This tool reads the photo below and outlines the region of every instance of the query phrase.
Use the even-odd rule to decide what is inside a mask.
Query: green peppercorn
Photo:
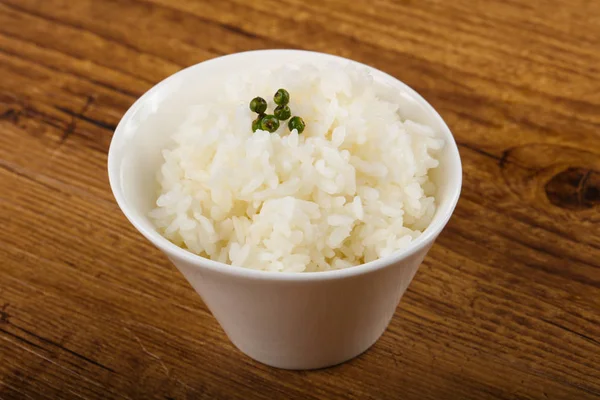
[[[262,118],[262,119],[260,123],[260,129],[273,133],[274,132],[279,128],[280,124],[278,119],[273,115],[267,115]]]
[[[288,125],[289,130],[291,131],[295,128],[297,130],[299,134],[303,132],[305,128],[305,123],[301,117],[295,116],[289,120]]]
[[[250,101],[250,110],[258,114],[261,114],[265,112],[267,108],[267,101],[260,97],[256,97]]]
[[[276,107],[274,111],[274,113],[275,117],[282,121],[284,121],[290,118],[291,116],[291,111],[288,105],[281,105],[277,107]]]
[[[274,97],[274,101],[277,105],[282,106],[286,106],[289,102],[289,94],[287,90],[283,89],[279,89],[275,94]]]
[[[260,113],[256,119],[252,121],[252,131],[254,132],[259,129],[261,128],[261,122],[265,115],[263,112],[261,115]]]

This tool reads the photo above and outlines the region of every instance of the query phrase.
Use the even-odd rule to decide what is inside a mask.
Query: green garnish
[[[275,94],[274,97],[274,101],[277,105],[282,106],[286,106],[289,102],[289,94],[287,90],[283,89],[279,89]]]
[[[281,105],[277,107],[276,107],[274,111],[274,114],[276,118],[282,121],[284,121],[290,118],[291,116],[291,111],[288,105]]]
[[[252,131],[254,132],[259,129],[261,129],[261,122],[262,120],[265,116],[264,112],[263,114],[259,114],[257,118],[256,119],[252,121]]]
[[[268,106],[266,101],[261,97],[256,97],[250,101],[250,110],[258,114],[258,117],[252,121],[252,131],[255,132],[259,129],[272,133],[276,131],[280,125],[280,121],[285,121],[289,119],[291,115],[291,111],[288,105],[290,96],[288,91],[281,88],[274,94],[274,102],[278,105],[274,110],[273,114],[265,115]],[[302,133],[305,128],[305,124],[302,118],[295,116],[289,120],[288,125],[290,131],[296,129],[298,133]]]
[[[266,111],[267,107],[267,101],[260,97],[256,97],[250,101],[250,110],[258,114],[262,114]]]
[[[273,115],[265,115],[260,122],[260,129],[267,131],[271,133],[275,132],[278,129],[280,125],[279,120]]]
[[[288,127],[291,132],[294,128],[295,129],[297,130],[299,134],[303,132],[305,128],[305,123],[301,117],[295,116],[293,117],[292,117],[288,123]]]

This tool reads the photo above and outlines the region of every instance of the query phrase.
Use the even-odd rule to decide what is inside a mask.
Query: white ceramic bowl
[[[168,145],[169,136],[182,120],[186,106],[210,97],[211,91],[217,90],[222,77],[253,68],[265,68],[286,63],[304,64],[308,63],[353,62],[336,56],[296,50],[266,50],[234,54],[210,60],[182,70],[156,85],[135,102],[121,120],[113,136],[108,157],[109,180],[115,197],[125,216],[145,237],[166,254],[200,295],[233,343],[244,353],[265,364],[286,369],[311,369],[329,366],[349,360],[367,350],[384,332],[402,296],[426,254],[448,221],[459,198],[462,178],[461,162],[456,144],[449,129],[437,112],[416,92],[390,75],[369,67],[377,83],[383,84],[410,102],[410,109],[405,111],[410,119],[427,123],[444,137],[446,144],[433,178],[438,186],[437,200],[438,208],[431,224],[409,248],[385,258],[347,269],[308,273],[265,272],[226,265],[200,257],[178,247],[158,234],[147,216],[156,199],[156,172],[162,162],[161,150]]]

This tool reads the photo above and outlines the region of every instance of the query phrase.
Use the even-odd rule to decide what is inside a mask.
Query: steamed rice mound
[[[171,146],[163,151],[164,162],[157,175],[158,185],[157,208],[149,213],[159,232],[172,242],[198,255],[224,263],[258,270],[302,272],[346,268],[371,261],[405,248],[428,226],[435,211],[435,187],[428,177],[429,170],[438,166],[437,156],[444,143],[430,127],[399,118],[398,102],[390,102],[384,99],[367,70],[349,65],[318,68],[313,66],[287,67],[235,77],[228,81],[210,103],[190,106],[186,119],[173,133]],[[257,116],[248,109],[248,102],[257,95],[268,100],[270,113],[274,108],[273,95],[279,87],[289,90],[292,115],[300,115],[307,124],[304,133],[289,132],[286,120],[275,133],[258,130],[253,134],[250,123]]]

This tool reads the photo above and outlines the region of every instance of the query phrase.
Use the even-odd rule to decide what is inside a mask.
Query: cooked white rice
[[[163,151],[164,162],[157,175],[159,190],[155,209],[149,213],[159,232],[174,243],[192,252],[215,261],[258,270],[303,272],[345,268],[371,261],[407,247],[429,224],[435,211],[435,187],[428,177],[428,171],[438,166],[437,156],[444,143],[431,128],[400,117],[398,104],[384,100],[367,70],[348,65],[330,66],[326,68],[286,66],[272,71],[263,71],[232,78],[211,102],[190,107],[186,118],[172,136],[172,147]],[[251,122],[255,115],[248,108],[249,100],[259,95],[269,102],[269,110],[274,110],[273,95],[279,87],[289,90],[291,114],[300,116],[306,121],[306,130],[301,134],[289,130],[284,122],[277,132],[251,131]]]

